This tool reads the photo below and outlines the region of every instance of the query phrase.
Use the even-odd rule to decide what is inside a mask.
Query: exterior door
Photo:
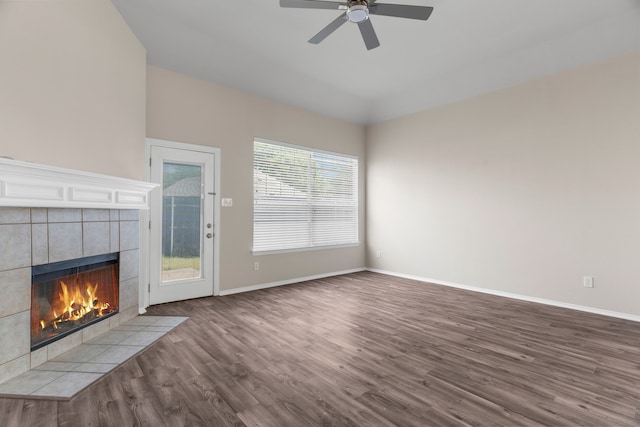
[[[150,207],[150,219],[149,304],[155,304],[214,295],[214,249],[215,185],[214,181],[215,153],[152,145],[150,147],[150,180],[161,185],[151,192]]]

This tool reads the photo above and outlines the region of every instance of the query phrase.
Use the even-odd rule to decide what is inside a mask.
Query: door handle
[[[206,236],[208,238],[212,238],[213,236],[213,234],[211,233],[207,233]]]

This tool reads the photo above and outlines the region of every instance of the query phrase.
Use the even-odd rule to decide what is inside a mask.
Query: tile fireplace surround
[[[156,185],[148,183],[39,165],[0,158],[0,383],[5,383],[12,379],[60,358],[65,353],[101,336],[120,330],[131,321],[135,326],[139,308],[139,209],[148,209],[148,192]],[[36,350],[30,351],[31,266],[103,254],[119,252],[120,260],[119,283],[119,313]]]

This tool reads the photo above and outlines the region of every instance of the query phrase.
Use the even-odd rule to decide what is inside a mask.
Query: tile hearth
[[[187,319],[187,317],[153,316],[138,316],[102,334],[47,362],[0,385],[0,397],[38,398],[68,400],[93,383],[152,344]]]
[[[75,347],[136,317],[140,311],[139,296],[141,285],[139,274],[139,211],[131,210],[75,208],[34,208],[0,207],[0,333],[0,369],[0,384],[7,381],[61,355]],[[34,266],[115,252],[119,252],[119,302],[118,314],[98,322],[31,352],[31,323],[32,267]]]

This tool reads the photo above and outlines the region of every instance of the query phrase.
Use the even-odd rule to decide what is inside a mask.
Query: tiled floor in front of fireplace
[[[42,398],[68,400],[115,368],[140,352],[187,319],[187,317],[147,316],[139,316],[39,366],[0,385],[0,397]]]

